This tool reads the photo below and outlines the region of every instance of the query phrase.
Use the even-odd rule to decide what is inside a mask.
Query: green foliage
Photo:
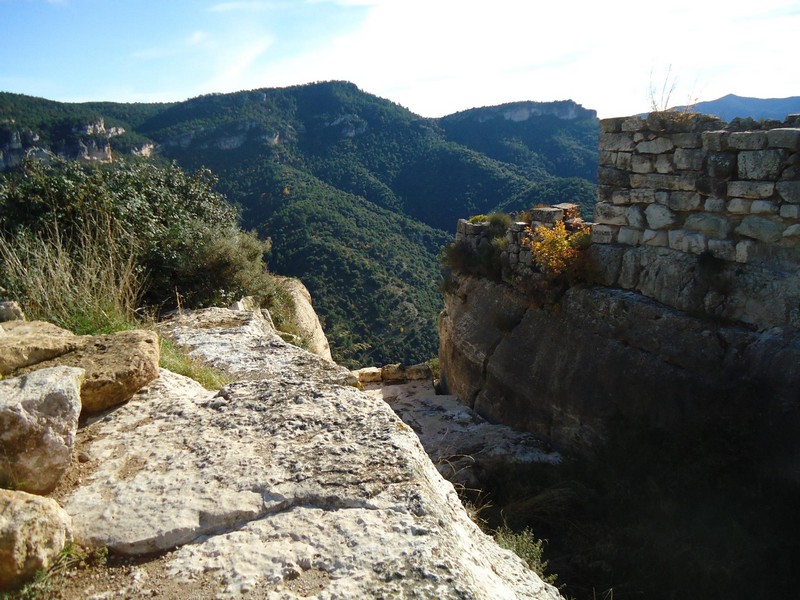
[[[539,202],[584,202],[584,215],[589,216],[593,203],[597,121],[590,113],[577,110],[575,119],[560,119],[552,115],[518,122],[493,115],[491,109],[477,109],[465,118],[424,119],[391,102],[363,92],[351,83],[334,81],[284,88],[208,95],[173,104],[59,103],[12,94],[0,94],[0,113],[15,118],[15,124],[0,125],[0,136],[29,127],[56,151],[74,142],[73,127],[104,117],[107,126],[125,127],[126,133],[109,141],[115,154],[146,142],[158,143],[161,155],[192,171],[208,166],[220,179],[211,185],[242,210],[244,227],[272,236],[277,250],[270,259],[274,270],[301,278],[309,286],[337,359],[351,362],[421,361],[436,350],[435,316],[442,304],[436,293],[436,256],[451,237],[456,220],[468,214],[518,210]],[[146,268],[151,275],[145,296],[148,303],[174,302],[177,290],[188,304],[206,304],[234,293],[192,266],[205,260],[202,249],[179,241],[218,239],[201,222],[163,236]],[[482,260],[491,271],[494,255],[488,252]],[[374,228],[374,235],[360,231],[367,226]],[[557,104],[559,110],[573,107],[570,103]],[[323,233],[308,232],[312,224]]]
[[[523,246],[529,247],[533,257],[533,262],[550,281],[563,278],[569,283],[587,279],[589,268],[585,253],[590,241],[589,231],[583,229],[573,232],[567,232],[563,221],[558,221],[552,229],[545,227],[539,227],[532,233],[528,227],[526,236],[523,240]]]
[[[485,231],[486,243],[481,243],[476,250],[465,242],[454,242],[445,247],[440,256],[440,263],[445,270],[446,280],[448,270],[492,279],[498,281],[502,278],[503,265],[501,259],[501,255],[508,247],[506,232],[511,223],[511,216],[501,213],[492,213],[488,215],[477,215],[474,222],[487,224]]]
[[[0,237],[0,281],[10,294],[21,301],[29,318],[48,320],[77,334],[106,333],[132,328],[136,320],[136,312],[143,288],[142,278],[130,251],[131,240],[111,219],[98,222],[91,220],[83,221],[70,228],[71,234],[68,239],[62,232],[58,222],[53,222],[34,233],[28,230],[21,231],[16,236]]]
[[[84,295],[100,302],[97,313],[107,312],[102,299],[117,296],[107,291],[117,286],[125,298],[115,301],[124,314],[130,315],[140,297],[149,306],[174,306],[179,298],[184,306],[201,306],[228,301],[243,294],[268,295],[271,282],[262,262],[270,244],[237,229],[237,213],[213,187],[215,180],[207,170],[188,175],[174,164],[162,167],[146,163],[116,164],[100,168],[87,168],[72,162],[57,161],[50,167],[27,160],[19,170],[5,174],[0,181],[0,230],[7,258],[2,284],[18,294],[23,303],[48,312],[52,304],[50,297],[42,295],[50,288],[50,295],[66,294],[65,301]]]
[[[536,538],[532,530],[528,527],[515,533],[507,524],[502,524],[494,533],[494,539],[501,547],[512,551],[525,561],[529,568],[535,572],[543,581],[554,585],[557,580],[557,574],[547,574],[548,561],[543,559],[543,551],[544,541]]]

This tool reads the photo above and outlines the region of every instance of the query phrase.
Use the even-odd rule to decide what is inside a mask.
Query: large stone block
[[[648,188],[658,190],[672,190],[695,191],[697,178],[691,175],[641,174],[632,174],[630,177],[630,185],[635,188]]]
[[[628,133],[605,133],[600,136],[599,141],[599,150],[604,151],[622,151],[629,152],[634,150],[636,146],[631,135]]]
[[[706,169],[709,175],[714,178],[726,179],[732,177],[736,170],[736,154],[728,152],[712,152],[707,155]]]
[[[702,233],[711,238],[723,239],[727,236],[730,226],[730,222],[726,217],[709,213],[697,213],[688,216],[683,226],[688,230]]]
[[[646,226],[646,222],[643,211],[641,206],[633,205],[626,208],[625,215],[628,225],[637,229],[644,229]]]
[[[674,145],[672,141],[669,137],[656,137],[656,139],[639,142],[636,146],[636,151],[642,154],[661,154],[665,152],[668,152],[674,149]]]
[[[606,244],[614,243],[616,240],[617,234],[619,227],[610,225],[598,224],[594,224],[591,229],[591,243]],[[522,253],[519,258],[522,259]]]
[[[652,156],[638,155],[633,155],[631,161],[630,170],[636,173],[643,174],[652,173],[655,169],[653,158]]]
[[[742,198],[732,198],[727,205],[727,212],[738,215],[743,214],[749,214],[752,206],[753,200],[746,199]]]
[[[598,169],[598,179],[599,183],[618,187],[628,187],[630,183],[629,175],[627,172],[616,169],[602,167]]]
[[[779,181],[775,186],[778,193],[785,202],[800,204],[800,181]]]
[[[777,179],[786,158],[786,151],[774,149],[769,150],[755,151],[744,151],[739,153],[738,160],[738,177],[741,179],[752,180],[766,180]]]
[[[668,235],[669,239],[669,247],[673,249],[688,253],[697,254],[701,254],[706,251],[708,247],[706,236],[701,233],[688,231],[683,229],[669,231]]]
[[[600,129],[603,134],[614,133],[618,133],[622,131],[621,126],[624,121],[628,119],[628,117],[618,117],[616,118],[612,118],[604,119],[600,120]],[[606,137],[604,134],[601,138]]]
[[[125,402],[138,390],[158,376],[160,351],[158,337],[154,331],[144,330],[134,330],[99,336],[86,336],[81,339],[81,345],[75,350],[51,360],[38,363],[36,367],[71,366],[82,368],[87,372],[81,390],[82,409],[88,413],[98,412]]]
[[[564,219],[564,212],[562,209],[551,206],[549,207],[539,207],[531,209],[530,213],[532,221],[538,221],[548,225],[552,225]]]
[[[626,214],[627,210],[625,206],[611,204],[604,202],[600,202],[595,205],[594,217],[594,221],[599,224],[616,225],[626,225],[627,221]]]
[[[707,153],[704,149],[690,149],[676,148],[674,155],[674,163],[676,168],[682,170],[688,170],[699,171],[703,169],[704,163]]]
[[[764,217],[750,215],[744,218],[740,224],[735,230],[739,235],[745,236],[766,243],[775,243],[781,240],[785,228],[783,225]]]
[[[656,157],[655,163],[655,167],[657,172],[663,174],[670,174],[675,172],[675,167],[672,154],[661,154]]]
[[[57,367],[37,370],[29,374],[0,381],[0,483],[31,493],[44,494],[55,488],[70,464],[81,407],[80,390],[85,373],[83,369],[71,367]]]
[[[707,131],[701,133],[702,147],[712,152],[719,152],[729,150],[728,142],[729,132],[725,131]]]
[[[780,207],[780,216],[785,219],[789,219],[794,220],[800,219],[800,205],[796,204],[785,204]]]
[[[637,116],[625,118],[622,122],[620,127],[622,132],[641,132],[647,130],[647,124],[646,120]]]
[[[800,128],[777,128],[767,132],[769,147],[782,148],[794,151],[800,151]]]
[[[642,235],[642,243],[649,246],[660,247],[666,247],[669,245],[668,234],[667,230],[658,230],[646,229]]]
[[[772,196],[775,190],[775,183],[768,181],[732,181],[727,183],[727,196],[734,197],[756,199],[768,198]]]
[[[704,204],[704,210],[707,212],[725,212],[726,208],[726,201],[722,198],[714,197],[710,197],[705,199]]]
[[[633,246],[638,246],[642,240],[642,230],[631,227],[624,226],[619,229],[617,236],[617,243]]]
[[[768,141],[766,132],[760,131],[749,131],[745,132],[733,132],[728,135],[728,146],[733,149],[744,150],[760,150],[767,147]]]
[[[699,193],[687,192],[671,192],[668,201],[668,207],[673,210],[678,211],[693,211],[699,209],[703,203],[702,198]]]
[[[645,215],[647,222],[649,228],[655,230],[665,229],[668,228],[676,222],[676,216],[669,208],[660,204],[651,204],[645,210]]]
[[[702,146],[702,141],[701,134],[697,133],[673,133],[670,138],[676,148],[690,149],[701,148]]]
[[[779,210],[778,204],[770,200],[753,200],[751,205],[750,212],[753,214],[774,215],[778,214]]]
[[[8,375],[21,368],[36,364],[67,353],[77,348],[81,343],[81,339],[68,331],[44,321],[9,321],[0,324],[6,335],[0,337],[0,375]]]
[[[20,586],[35,575],[37,571],[46,571],[59,555],[72,538],[70,517],[55,500],[29,494],[24,492],[0,489],[0,590],[8,590]]]

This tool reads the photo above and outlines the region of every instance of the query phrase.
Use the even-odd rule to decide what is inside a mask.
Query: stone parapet
[[[602,226],[593,237],[594,243],[609,243],[633,246],[656,244],[692,254],[711,253],[718,258],[735,262],[756,254],[744,252],[731,253],[728,248],[751,243],[784,249],[798,249],[797,226],[800,222],[800,212],[794,206],[800,204],[800,129],[796,120],[763,125],[766,129],[738,131],[735,127],[708,116],[677,113],[653,114],[646,117],[608,119],[601,122],[598,203],[595,210],[595,221]],[[770,255],[768,248],[762,248],[758,256]],[[666,231],[669,242],[664,244],[664,237],[656,232]],[[795,255],[800,265],[799,250]]]

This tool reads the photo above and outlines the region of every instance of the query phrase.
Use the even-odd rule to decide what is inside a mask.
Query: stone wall
[[[670,306],[695,314],[753,325],[759,329],[788,324],[800,327],[800,282],[797,275],[800,264],[800,117],[794,116],[784,122],[750,123],[748,131],[705,115],[653,114],[646,116],[601,120],[598,200],[592,230],[593,251],[603,284],[635,290]]]
[[[533,208],[526,212],[529,221],[519,221],[511,223],[505,234],[507,244],[501,255],[501,262],[504,270],[510,275],[509,279],[531,277],[535,271],[531,251],[522,243],[532,229],[539,227],[553,228],[556,223],[563,221],[568,230],[583,226],[579,204],[565,203]],[[484,247],[490,245],[489,230],[490,226],[488,222],[474,223],[461,218],[457,223],[455,243],[466,245],[471,251],[478,253]]]
[[[677,115],[669,120],[652,114],[649,118],[634,117],[602,120],[601,125],[599,172],[599,200],[595,212],[594,242],[663,247],[694,254],[706,252],[724,260],[747,263],[755,256],[762,256],[774,248],[795,248],[800,246],[800,118],[794,118],[769,130],[730,131],[718,120],[699,115]]]

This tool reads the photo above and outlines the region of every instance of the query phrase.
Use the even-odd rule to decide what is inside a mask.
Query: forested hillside
[[[46,151],[72,158],[95,158],[103,153],[84,150],[108,145],[112,156],[155,149],[151,160],[173,160],[188,170],[209,167],[219,178],[219,190],[241,210],[243,225],[272,240],[271,270],[301,278],[309,288],[326,329],[336,359],[350,365],[422,361],[436,354],[435,320],[440,310],[438,253],[449,240],[458,218],[499,209],[511,212],[539,203],[580,202],[588,218],[593,203],[598,124],[594,113],[569,101],[549,103],[528,102],[476,109],[441,119],[425,119],[391,102],[366,93],[347,82],[328,82],[280,89],[266,89],[201,97],[173,104],[61,103],[0,92],[0,166],[11,167],[24,152]]]

